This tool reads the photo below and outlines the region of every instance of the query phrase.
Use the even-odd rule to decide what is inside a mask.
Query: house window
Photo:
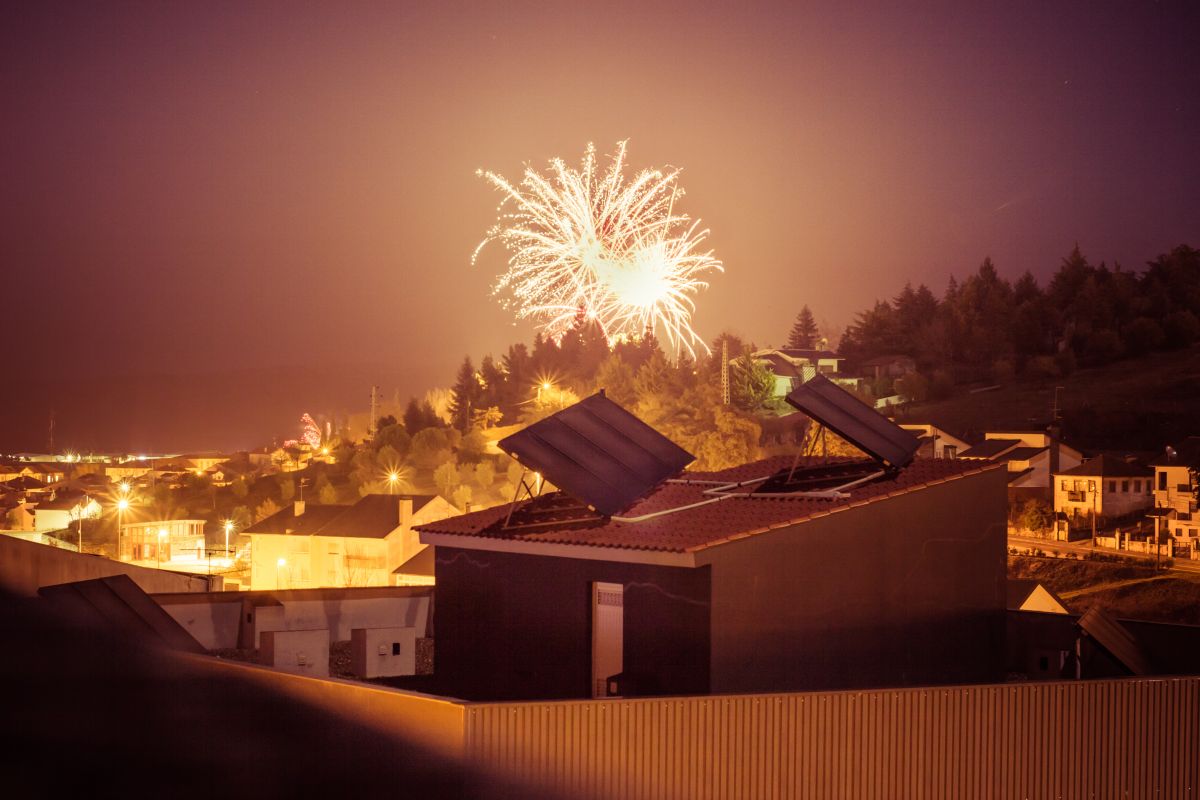
[[[1128,493],[1130,487],[1129,482],[1129,480],[1122,481],[1122,487],[1121,491],[1124,493]]]
[[[1066,479],[1062,479],[1061,484],[1061,490],[1064,491],[1068,491],[1068,482]]]
[[[1141,493],[1141,481],[1136,479],[1133,483],[1133,491],[1136,493]]]
[[[1158,474],[1158,489],[1164,492],[1167,488],[1167,476],[1165,471],[1159,471]]]
[[[943,445],[943,457],[947,459],[956,459],[957,455],[957,447],[952,445]]]
[[[1116,493],[1116,481],[1108,481],[1108,493]]]

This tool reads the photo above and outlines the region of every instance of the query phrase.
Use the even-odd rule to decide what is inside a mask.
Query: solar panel
[[[919,444],[915,436],[890,421],[824,376],[819,374],[792,391],[786,398],[788,403],[825,426],[870,456],[893,467],[904,467],[912,461]]]
[[[624,510],[668,478],[678,473],[695,458],[604,395],[602,391],[499,441],[499,447],[526,467],[541,473],[549,482],[604,514],[611,515]]]

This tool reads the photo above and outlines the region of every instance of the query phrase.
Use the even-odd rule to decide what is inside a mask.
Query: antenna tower
[[[729,360],[728,355],[728,338],[722,338],[721,359],[721,379],[722,403],[726,406],[730,404],[730,394],[729,373],[728,364]]]
[[[368,427],[368,437],[373,438],[377,432],[378,410],[378,398],[379,388],[376,384],[371,387],[370,404],[370,415]]]

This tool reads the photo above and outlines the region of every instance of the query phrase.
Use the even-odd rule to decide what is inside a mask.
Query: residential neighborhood
[[[8,356],[0,398],[0,764],[4,798],[371,798],[560,800],[1200,800],[1200,0],[1024,3],[663,3],[237,2],[10,2],[0,25],[4,135],[0,142],[0,281]]]

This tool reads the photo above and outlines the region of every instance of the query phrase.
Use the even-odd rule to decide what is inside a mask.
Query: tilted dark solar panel
[[[792,391],[786,398],[788,403],[831,430],[869,455],[894,467],[903,467],[912,461],[919,444],[915,436],[887,419],[824,376],[819,374]]]
[[[498,446],[528,468],[540,472],[548,481],[604,514],[617,514],[683,468],[695,458],[599,392],[500,441]]]

